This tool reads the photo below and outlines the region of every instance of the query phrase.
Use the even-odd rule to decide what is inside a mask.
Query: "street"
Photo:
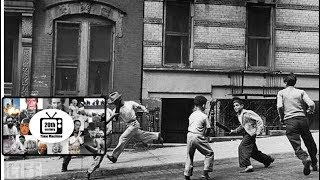
[[[280,154],[274,155],[275,161],[270,167],[266,168],[261,164],[254,160],[251,161],[254,167],[255,172],[249,173],[239,173],[240,169],[238,166],[238,159],[236,158],[220,160],[216,161],[214,165],[214,171],[210,175],[212,179],[217,180],[227,179],[242,180],[249,180],[263,179],[268,180],[272,179],[277,180],[289,180],[312,179],[319,179],[319,171],[311,171],[311,174],[308,176],[303,175],[302,171],[303,167],[301,161],[294,156],[295,155],[291,154]],[[160,179],[164,180],[173,179],[184,179],[183,174],[183,166],[179,167],[165,169],[165,167],[157,170],[152,170],[144,172],[131,173],[125,174],[112,175],[104,177],[98,177],[93,179],[123,180],[132,179],[143,179],[147,180],[152,179]],[[197,163],[194,168],[194,173],[191,179],[197,180],[201,180],[202,168],[202,164]]]

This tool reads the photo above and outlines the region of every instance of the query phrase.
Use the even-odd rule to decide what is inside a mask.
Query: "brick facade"
[[[247,64],[248,59],[247,21],[247,9],[245,0],[234,1],[224,0],[220,1],[206,0],[196,0],[194,4],[190,5],[194,15],[191,20],[190,49],[189,66],[177,66],[166,65],[163,54],[164,50],[165,1],[145,0],[144,17],[143,77],[142,90],[143,103],[153,108],[160,107],[160,112],[169,110],[163,106],[163,102],[169,99],[182,99],[189,100],[198,95],[203,95],[209,99],[230,99],[235,95],[252,99],[275,99],[277,91],[284,87],[282,77],[291,71],[298,74],[297,87],[305,90],[314,101],[319,101],[319,85],[318,81],[319,69],[319,0],[278,0],[276,5],[270,5],[274,8],[271,13],[272,19],[272,33],[273,37],[270,41],[273,45],[270,55],[270,64],[266,67],[251,67]],[[173,133],[168,129],[162,129],[162,133]],[[167,117],[174,114],[160,114]],[[221,116],[218,111],[217,117]]]
[[[121,1],[111,0],[103,0],[99,2],[91,1],[92,4],[98,3],[99,4],[103,3],[104,5],[109,6],[124,13],[125,14],[122,21],[122,37],[115,37],[114,50],[114,90],[123,93],[125,99],[129,99],[140,100],[141,98],[140,91],[141,93],[141,78],[142,46],[143,34],[142,36],[143,28],[143,0],[136,0],[134,4],[133,2],[128,0]],[[48,33],[46,28],[48,28],[46,23],[48,20],[48,9],[57,4],[68,2],[61,0],[59,1],[47,0],[45,1],[36,1],[35,4],[33,40],[32,76],[31,93],[35,95],[48,96],[52,96],[52,82],[51,82],[53,59],[53,33]],[[94,11],[92,8],[90,12]]]

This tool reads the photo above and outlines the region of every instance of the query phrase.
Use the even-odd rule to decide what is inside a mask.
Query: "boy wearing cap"
[[[109,95],[108,102],[109,104],[113,104],[117,107],[115,113],[120,113],[115,117],[117,121],[118,119],[119,118],[126,123],[127,127],[127,128],[122,134],[119,139],[118,145],[116,147],[112,152],[112,155],[107,155],[107,158],[114,163],[116,162],[119,156],[122,152],[123,151],[126,144],[133,138],[134,138],[141,141],[145,143],[154,142],[158,142],[163,143],[163,140],[159,132],[152,132],[144,131],[140,129],[140,125],[136,118],[136,115],[134,109],[139,108],[143,110],[144,112],[148,112],[146,108],[144,106],[137,103],[133,101],[123,101],[120,94],[118,92],[114,92]]]
[[[196,149],[205,156],[204,165],[204,169],[203,173],[202,178],[206,179],[210,179],[208,173],[213,171],[213,167],[214,153],[208,142],[208,138],[210,131],[211,127],[210,122],[207,115],[204,113],[205,107],[207,100],[204,96],[196,96],[194,100],[194,111],[189,117],[189,124],[187,138],[187,159],[185,165],[185,169],[184,174],[186,180],[189,180],[192,175],[193,169],[193,160]]]
[[[238,148],[239,160],[239,164],[241,168],[245,169],[239,173],[253,172],[254,171],[250,161],[250,157],[251,157],[259,162],[263,163],[265,167],[269,167],[272,162],[274,162],[274,158],[265,154],[258,150],[256,143],[256,136],[260,134],[263,128],[263,122],[260,116],[253,111],[244,109],[244,104],[241,99],[236,97],[237,98],[233,98],[233,105],[239,121],[240,122],[240,126],[234,130],[229,133],[236,133],[243,132],[243,138]]]
[[[302,162],[304,166],[303,172],[306,176],[310,174],[310,165],[312,165],[313,170],[318,171],[316,153],[317,155],[317,147],[315,143],[309,128],[308,120],[306,116],[313,113],[315,109],[315,104],[308,96],[305,91],[298,89],[294,87],[297,80],[296,76],[292,73],[291,73],[283,79],[285,84],[286,84],[286,88],[278,92],[277,99],[277,108],[280,119],[280,121],[286,125],[286,135],[292,146],[294,150],[296,155]],[[309,158],[307,153],[301,148],[301,144],[300,135],[303,140],[308,150],[311,161]]]

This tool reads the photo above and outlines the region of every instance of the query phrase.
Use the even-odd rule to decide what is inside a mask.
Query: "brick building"
[[[237,121],[234,117],[232,106],[230,100],[234,95],[247,99],[248,108],[257,111],[263,118],[267,125],[266,134],[271,129],[281,129],[276,111],[276,93],[284,86],[282,77],[290,72],[296,73],[298,77],[297,87],[305,90],[316,103],[317,111],[310,119],[311,129],[319,129],[319,1],[315,0],[189,0],[182,1],[167,0],[144,0],[143,70],[142,93],[143,100],[151,109],[155,108],[156,125],[163,134],[165,141],[170,142],[185,142],[188,121],[188,117],[192,110],[192,99],[197,95],[203,95],[215,101],[214,112],[214,121],[218,121],[232,127],[236,126]],[[222,130],[216,128],[215,135],[219,136],[226,135]]]
[[[141,100],[141,92],[142,37],[143,27],[143,0],[138,0],[134,2],[127,0],[18,0],[4,0],[5,24],[5,68],[4,89],[5,95],[24,96],[34,95],[41,96],[67,95],[76,96],[99,96],[114,90],[121,91],[126,99]]]

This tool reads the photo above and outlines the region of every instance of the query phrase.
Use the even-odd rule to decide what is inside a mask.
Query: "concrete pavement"
[[[181,167],[181,172],[182,174],[184,164],[186,157],[186,145],[184,144],[173,145],[169,144],[165,144],[165,147],[145,150],[143,151],[132,150],[123,152],[120,156],[117,163],[110,162],[106,157],[102,162],[100,167],[92,176],[106,177],[118,174],[123,174],[135,172],[140,172],[163,168],[167,169]],[[15,179],[60,179],[74,179],[83,178],[85,172],[93,161],[92,157],[88,156],[89,157],[81,157],[73,158],[70,163],[68,169],[70,171],[62,173],[61,168],[62,160],[57,157],[30,159],[14,161],[7,161],[4,163],[5,167],[5,178],[8,179],[12,177]],[[263,152],[267,154],[272,154],[293,153],[293,150],[286,136],[278,136],[272,137],[257,138],[257,147]],[[209,143],[214,150],[216,163],[220,160],[238,157],[238,146],[242,140],[235,140],[233,141]],[[203,162],[204,157],[198,152],[195,153],[195,165],[201,167]],[[313,136],[319,150],[319,132],[314,132]],[[301,146],[306,150],[304,144]],[[110,151],[106,152],[110,154]]]

